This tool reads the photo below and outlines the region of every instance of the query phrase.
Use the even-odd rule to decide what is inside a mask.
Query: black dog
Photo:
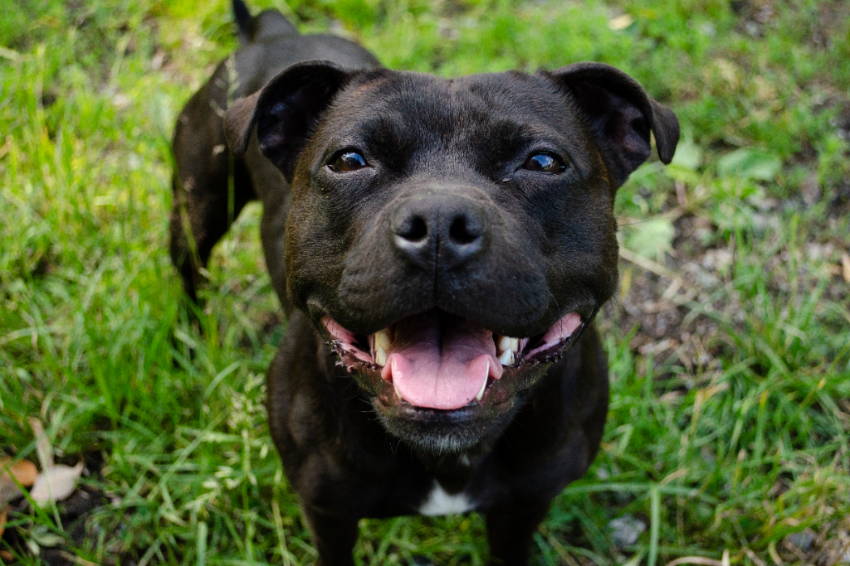
[[[179,117],[174,142],[176,166],[171,252],[189,294],[194,298],[211,249],[247,200],[257,197],[263,202],[262,241],[274,288],[290,316],[287,333],[268,374],[268,406],[272,433],[290,481],[300,497],[323,565],[350,564],[359,518],[480,511],[486,518],[492,564],[525,565],[532,536],[554,496],[586,470],[598,448],[608,405],[607,367],[591,319],[616,288],[618,257],[613,209],[615,191],[650,154],[650,134],[654,133],[661,161],[670,162],[679,136],[674,113],[652,100],[631,77],[605,64],[581,63],[534,75],[512,72],[449,79],[383,69],[371,54],[349,41],[326,35],[301,36],[279,13],[270,10],[252,18],[240,0],[233,3],[243,45],[190,101]]]

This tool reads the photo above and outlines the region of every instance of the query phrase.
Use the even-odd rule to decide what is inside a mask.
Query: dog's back
[[[285,178],[253,147],[243,156],[236,158],[228,151],[223,122],[224,113],[234,100],[256,92],[281,71],[298,63],[315,60],[329,61],[343,68],[358,69],[378,67],[380,63],[372,54],[352,41],[325,34],[302,35],[278,10],[266,10],[252,16],[243,0],[233,0],[232,5],[240,46],[235,53],[220,63],[211,77],[189,100],[178,117],[173,140],[175,166],[172,180],[174,201],[170,223],[170,251],[172,259],[180,274],[187,294],[194,301],[213,247],[229,228],[247,202],[257,198],[263,201],[264,212],[262,225],[264,252],[274,288],[285,307],[282,229],[286,214],[287,195]]]

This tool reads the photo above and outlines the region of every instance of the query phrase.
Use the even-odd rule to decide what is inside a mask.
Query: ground
[[[602,450],[589,474],[560,495],[535,540],[538,564],[801,564],[850,564],[850,137],[850,4],[841,0],[502,1],[498,0],[294,0],[275,4],[305,31],[331,31],[362,41],[388,66],[445,74],[556,67],[579,60],[607,61],[629,72],[681,117],[683,137],[673,165],[645,164],[620,191],[617,203],[622,249],[620,295],[599,315],[613,376],[612,404]],[[69,499],[42,507],[23,497],[10,501],[0,545],[0,559],[22,563],[220,564],[309,563],[316,556],[269,439],[262,402],[264,371],[284,331],[257,245],[258,208],[252,206],[214,255],[201,334],[180,313],[181,290],[166,253],[171,131],[178,109],[236,42],[226,2],[143,0],[9,0],[0,16],[0,440],[0,458],[38,462],[35,429],[61,464],[85,463],[82,477]],[[471,515],[438,519],[410,518],[362,522],[356,558],[363,564],[408,564],[418,555],[444,565],[482,564],[486,557],[482,519]]]

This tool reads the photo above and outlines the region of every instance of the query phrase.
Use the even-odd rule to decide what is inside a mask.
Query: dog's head
[[[255,129],[260,150],[281,170],[291,185],[292,197],[285,239],[288,294],[307,313],[369,396],[388,431],[420,448],[465,449],[503,427],[548,366],[561,358],[616,287],[617,251],[613,205],[616,190],[650,154],[650,133],[654,134],[661,161],[670,162],[678,139],[678,124],[673,112],[648,97],[637,81],[604,64],[584,63],[534,75],[512,72],[451,79],[388,70],[348,71],[323,62],[298,65],[283,72],[258,93],[236,102],[228,112],[225,125],[232,150],[244,151]]]

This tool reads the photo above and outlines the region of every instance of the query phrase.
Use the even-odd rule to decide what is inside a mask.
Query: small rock
[[[805,529],[805,530],[787,535],[784,540],[789,544],[804,552],[808,551],[812,546],[816,539],[816,534],[810,529]]]
[[[646,524],[642,520],[630,515],[626,515],[609,522],[608,527],[611,533],[612,540],[617,547],[621,549],[634,545],[637,541],[639,537],[646,529]]]

